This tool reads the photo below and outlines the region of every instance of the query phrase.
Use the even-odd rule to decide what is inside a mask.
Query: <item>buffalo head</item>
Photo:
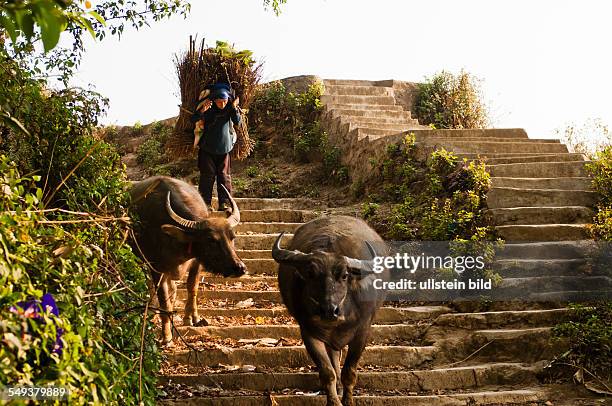
[[[181,217],[173,210],[170,197],[172,192],[168,191],[166,201],[166,209],[168,214],[180,227],[166,223],[161,226],[163,232],[173,238],[183,243],[187,243],[191,254],[201,262],[208,271],[225,276],[240,276],[246,274],[246,266],[236,253],[234,247],[234,240],[236,236],[233,228],[240,223],[240,211],[235,201],[223,186],[223,188],[229,197],[233,211],[231,216],[227,218],[208,217],[200,221],[189,220]]]
[[[272,254],[273,259],[280,264],[287,264],[295,268],[296,276],[303,281],[302,297],[306,312],[311,319],[329,322],[343,321],[345,317],[343,306],[348,295],[363,288],[360,284],[362,278],[373,273],[373,260],[364,260],[352,258],[335,253],[316,250],[310,253],[306,253],[296,250],[288,250],[280,247],[280,242],[284,233],[281,233],[274,244]],[[372,257],[376,257],[376,252],[370,244],[365,242]]]

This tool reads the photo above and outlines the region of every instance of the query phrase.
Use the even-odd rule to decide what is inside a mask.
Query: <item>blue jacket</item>
[[[197,113],[193,115],[192,119],[195,123],[200,120],[204,120],[204,128],[203,133],[199,142],[200,149],[209,153],[220,155],[229,153],[232,149],[236,141],[236,135],[230,134],[230,120],[236,125],[240,124],[241,119],[240,115],[230,102],[222,111],[214,103],[205,113]]]

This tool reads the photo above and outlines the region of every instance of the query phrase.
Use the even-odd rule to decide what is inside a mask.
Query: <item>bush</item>
[[[417,116],[421,124],[429,125],[433,128],[445,129],[456,128],[486,128],[489,122],[487,110],[482,100],[482,92],[476,79],[463,70],[458,75],[443,71],[427,79],[425,83],[419,85],[419,91],[416,102]]]
[[[153,326],[143,315],[139,306],[148,300],[147,280],[139,262],[126,241],[130,232],[126,210],[129,203],[123,166],[116,150],[93,133],[106,101],[95,93],[71,89],[55,91],[44,88],[44,84],[0,50],[0,97],[3,109],[26,126],[26,131],[10,126],[0,126],[0,335],[4,338],[0,343],[0,385],[62,385],[71,389],[70,404],[125,404],[154,404],[156,392],[154,372],[158,370],[159,358],[154,341]],[[39,300],[48,292],[56,299],[60,316],[49,315],[38,308],[39,318],[30,318],[20,310],[19,302]],[[140,334],[144,327],[145,335],[142,354]],[[142,376],[139,367],[141,354],[143,358]],[[139,389],[142,382],[142,397]]]

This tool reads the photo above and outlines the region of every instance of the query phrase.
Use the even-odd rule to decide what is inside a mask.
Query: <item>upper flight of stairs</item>
[[[502,238],[508,241],[539,241],[580,240],[589,238],[586,226],[590,223],[594,213],[592,209],[597,199],[596,194],[590,190],[590,183],[585,168],[586,159],[584,155],[568,152],[567,146],[554,139],[533,139],[520,129],[455,130],[426,130],[400,106],[396,104],[393,88],[377,86],[377,82],[341,80],[326,80],[322,101],[325,105],[326,116],[334,118],[330,130],[343,133],[341,137],[348,142],[373,141],[385,137],[395,136],[399,133],[413,132],[419,145],[431,149],[443,148],[455,152],[460,158],[473,159],[481,158],[485,161],[492,178],[492,186],[487,198],[491,220]]]

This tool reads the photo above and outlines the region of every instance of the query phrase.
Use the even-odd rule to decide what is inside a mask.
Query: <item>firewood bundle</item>
[[[215,83],[228,83],[232,89],[235,96],[240,98],[241,123],[234,127],[237,135],[237,141],[232,152],[232,158],[241,160],[245,158],[253,151],[254,141],[249,137],[247,113],[252,97],[261,78],[262,64],[255,61],[250,50],[237,51],[229,44],[218,41],[215,47],[206,47],[204,39],[196,47],[196,39],[190,37],[188,50],[175,56],[175,65],[180,87],[181,103],[179,116],[174,129],[174,134],[167,146],[169,152],[176,157],[183,156],[192,150],[194,124],[191,119],[195,111],[200,93],[207,87]]]

